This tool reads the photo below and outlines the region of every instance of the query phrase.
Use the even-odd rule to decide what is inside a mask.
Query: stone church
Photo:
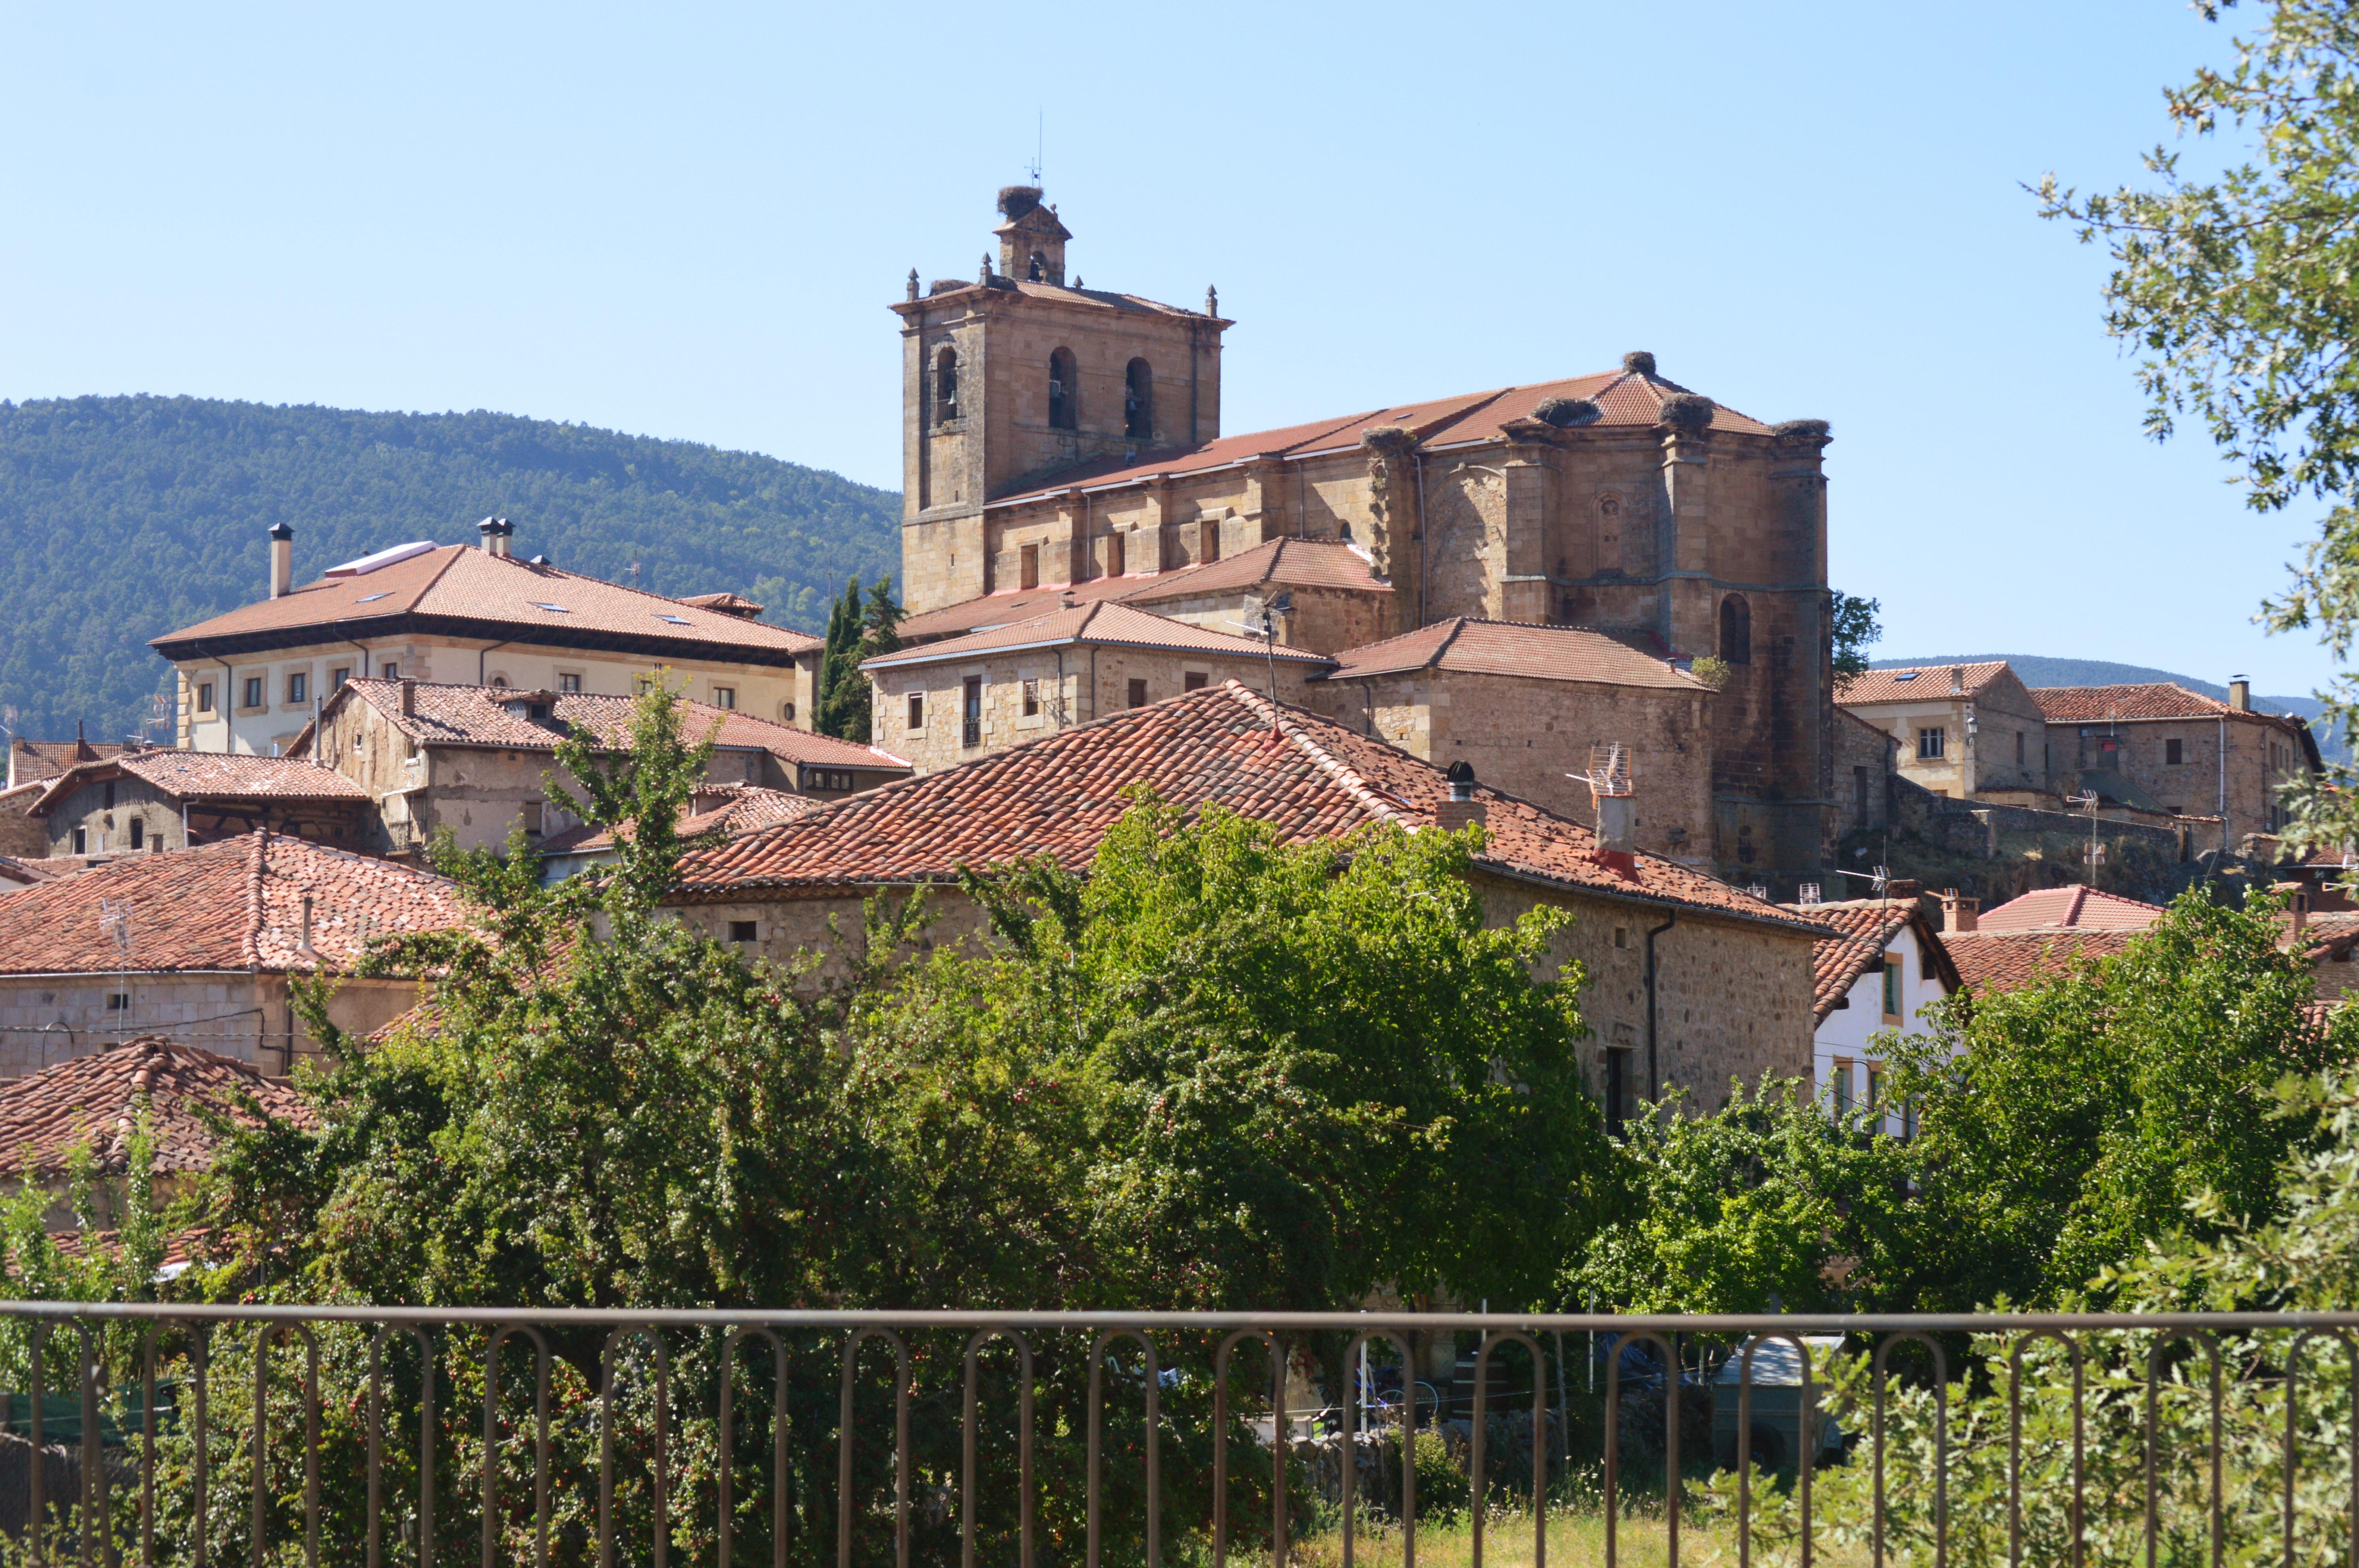
[[[1764,424],[1663,377],[1652,353],[1628,352],[1615,370],[1347,414],[1285,428],[1230,437],[1221,429],[1222,316],[1213,292],[1197,310],[1084,285],[1068,271],[1069,232],[1036,187],[1002,189],[995,246],[973,278],[908,283],[902,318],[905,451],[903,588],[917,640],[973,634],[1065,603],[1149,595],[1176,603],[1194,573],[1280,540],[1320,541],[1355,557],[1357,614],[1277,618],[1277,637],[1332,657],[1317,627],[1367,643],[1456,621],[1600,633],[1678,672],[1707,654],[1729,666],[1698,736],[1640,753],[1639,792],[1673,786],[1666,773],[1709,773],[1705,818],[1667,840],[1734,881],[1769,883],[1781,897],[1827,861],[1834,826],[1832,683],[1823,456],[1830,427],[1819,419]],[[1610,682],[1601,718],[1525,735],[1523,686],[1506,685],[1481,704],[1460,697],[1456,733],[1488,725],[1495,747],[1557,748],[1549,776],[1582,770],[1590,743],[1616,729]],[[1538,632],[1511,641],[1527,665],[1559,644]],[[1256,611],[1287,586],[1271,580],[1243,609]],[[1503,677],[1551,673],[1502,665]]]

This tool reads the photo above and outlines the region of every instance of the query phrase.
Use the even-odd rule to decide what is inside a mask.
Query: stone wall
[[[288,1072],[290,1042],[293,1057],[317,1056],[320,1049],[293,1011],[288,979],[284,975],[227,972],[0,978],[0,1077],[19,1076],[69,1057],[86,1054],[135,1034],[156,1033],[253,1064],[274,1075]],[[371,1033],[418,1002],[420,991],[417,981],[345,980],[331,1002],[330,1017],[340,1028]]]
[[[46,787],[43,784],[28,784],[0,793],[0,855],[28,860],[49,856],[49,836],[46,824],[27,815],[31,806],[39,799]]]
[[[2236,851],[2245,835],[2272,832],[2283,823],[2275,796],[2277,789],[2307,770],[2299,738],[2286,725],[2234,717],[2047,725],[2048,786],[2060,793],[2076,793],[2082,768],[2107,768],[2118,773],[2161,805],[2184,816],[2215,816],[2224,814],[2218,840],[2201,847]],[[2173,741],[2178,743],[2180,762],[2169,761]]]
[[[1886,732],[1843,709],[1838,709],[1834,726],[1834,771],[1839,816],[1839,834],[1878,830],[1887,825],[1892,804],[1897,741]]]
[[[1589,786],[1567,775],[1588,772],[1592,745],[1618,742],[1630,748],[1640,849],[1697,865],[1707,863],[1712,838],[1710,691],[1628,687],[1428,669],[1364,679],[1326,678],[1310,683],[1310,705],[1332,719],[1390,742],[1440,768],[1466,761],[1480,781],[1593,827],[1595,812]]]
[[[211,802],[183,806],[142,778],[127,775],[116,779],[87,782],[60,801],[38,821],[48,833],[45,854],[62,857],[178,849],[252,832],[265,825],[277,833],[349,849],[365,849],[372,838],[365,803],[354,801],[286,802],[261,797],[234,804]],[[77,830],[82,835],[81,848],[74,841]]]

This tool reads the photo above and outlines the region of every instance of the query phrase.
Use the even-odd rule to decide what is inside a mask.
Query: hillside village
[[[530,519],[484,518],[473,545],[403,540],[322,567],[285,523],[256,541],[253,601],[154,639],[174,691],[171,743],[16,737],[0,806],[0,1072],[27,1083],[144,1039],[283,1078],[318,1050],[290,1004],[289,981],[349,966],[370,941],[458,918],[432,847],[520,851],[551,881],[598,870],[616,841],[549,786],[560,741],[625,750],[635,697],[662,683],[711,759],[679,827],[692,847],[673,902],[690,926],[777,961],[856,941],[862,899],[883,889],[955,888],[962,867],[1045,854],[1082,870],[1136,784],[1191,812],[1214,802],[1315,839],[1377,824],[1486,832],[1473,873],[1495,920],[1538,903],[1570,912],[1555,958],[1585,966],[1593,1088],[1613,1125],[1676,1087],[1709,1109],[1734,1081],[1791,1076],[1837,1108],[1878,1097],[1880,1031],[1919,1032],[1927,1001],[2018,986],[2145,925],[2186,887],[2284,892],[2283,945],[2313,966],[2321,1001],[2342,994],[2359,921],[2335,887],[2341,863],[2288,858],[2282,789],[2321,766],[2305,722],[2169,685],[2028,688],[2004,662],[1837,672],[1821,455],[1835,436],[1824,420],[1755,418],[1670,378],[1647,351],[1548,384],[1466,393],[1247,435],[1221,427],[1222,315],[1066,281],[1066,226],[1035,187],[1008,188],[983,274],[908,287],[902,301],[905,481],[898,627],[861,665],[866,740],[820,733],[827,643],[762,622],[763,605],[725,590],[675,598],[574,572],[532,549]],[[432,995],[423,978],[346,983],[339,1026],[381,1030]],[[986,941],[986,923],[951,897],[944,929]]]

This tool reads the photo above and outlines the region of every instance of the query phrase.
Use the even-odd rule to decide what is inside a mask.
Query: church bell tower
[[[1209,290],[1206,310],[1188,310],[1123,293],[1086,288],[1068,274],[1066,248],[1072,236],[1035,185],[1001,189],[995,256],[985,252],[973,278],[940,279],[922,288],[914,268],[895,310],[901,318],[904,347],[904,514],[902,597],[913,613],[939,608],[1010,587],[986,510],[991,501],[1166,453],[1188,450],[1218,438],[1222,319]]]

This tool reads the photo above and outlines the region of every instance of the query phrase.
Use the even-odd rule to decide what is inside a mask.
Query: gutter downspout
[[[1678,914],[1672,911],[1662,925],[1646,931],[1647,1035],[1648,1104],[1653,1105],[1659,1098],[1657,984],[1658,978],[1657,936],[1676,925]]]
[[[488,653],[503,646],[510,645],[516,639],[507,639],[498,643],[493,643],[479,651],[479,667],[478,687],[485,685],[484,675]]]
[[[2219,811],[2223,823],[2223,840],[2221,850],[2223,859],[2229,854],[2232,840],[2228,818],[2225,780],[2225,721],[2223,714],[2218,718],[2219,736],[2216,749],[2218,766],[2218,800]]]
[[[1065,682],[1066,676],[1062,660],[1062,647],[1056,647],[1051,650],[1057,667],[1057,685],[1055,705],[1056,728],[1060,730],[1066,723]]]

